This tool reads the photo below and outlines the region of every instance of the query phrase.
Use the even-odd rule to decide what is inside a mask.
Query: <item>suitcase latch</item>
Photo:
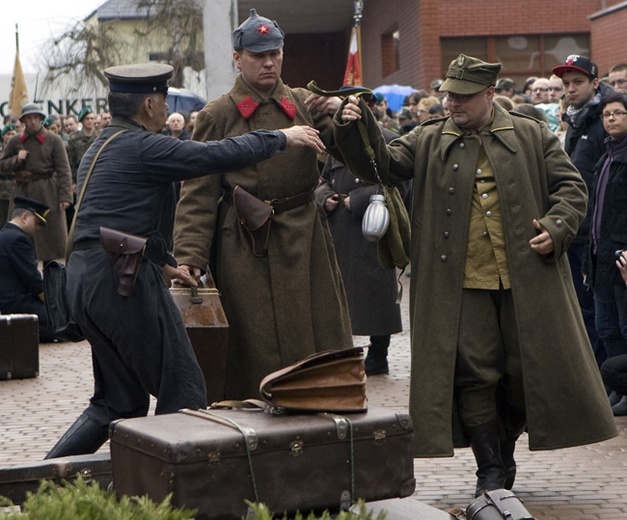
[[[298,439],[293,441],[290,444],[290,456],[294,457],[298,457],[304,454],[304,443],[302,440]]]
[[[374,443],[378,445],[381,444],[385,443],[386,439],[386,430],[382,429],[378,429],[380,430],[375,430],[373,433],[373,437]]]
[[[219,450],[214,450],[216,451],[209,452],[208,455],[208,460],[209,464],[214,465],[220,464],[219,463],[221,458],[221,454]]]

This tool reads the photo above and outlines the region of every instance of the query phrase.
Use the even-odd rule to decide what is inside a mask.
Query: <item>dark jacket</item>
[[[577,168],[585,181],[589,192],[591,191],[594,181],[595,165],[605,151],[605,140],[607,136],[600,116],[602,99],[614,90],[604,84],[599,84],[596,95],[583,108],[574,121],[568,118],[569,127],[565,136],[564,147],[572,162]],[[586,216],[580,227],[574,242],[586,242],[589,236],[591,221],[591,199],[589,199]]]
[[[27,294],[40,301],[39,296],[43,291],[42,277],[37,268],[37,260],[33,240],[18,226],[10,222],[0,231],[0,312],[3,312],[3,305],[22,298]]]
[[[627,150],[614,156],[611,164],[605,193],[601,219],[600,235],[597,239],[597,248],[596,253],[592,255],[592,244],[590,245],[587,266],[588,281],[591,286],[598,285],[623,285],[624,282],[616,265],[615,251],[627,248]],[[608,156],[606,152],[597,164],[597,176],[590,199],[593,207],[597,197],[597,187],[598,176]]]

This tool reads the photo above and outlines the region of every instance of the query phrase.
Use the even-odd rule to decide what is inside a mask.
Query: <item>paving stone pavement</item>
[[[526,436],[521,437],[517,448],[518,474],[514,491],[538,520],[627,520],[627,417],[620,417],[616,419],[620,434],[617,438],[593,445],[546,452],[529,452]],[[45,344],[40,345],[40,374],[38,378],[0,382],[0,468],[39,461],[84,408],[93,388],[90,349],[86,342],[77,343]],[[411,499],[430,506],[429,510],[443,515],[424,512],[416,517],[425,520],[450,518],[443,512],[451,508],[465,508],[472,502],[475,482],[473,457],[469,449],[462,449],[451,458],[415,459],[416,490]],[[407,410],[409,381],[409,334],[407,330],[393,337],[390,349],[390,374],[368,378],[367,389],[370,404],[401,410]],[[404,325],[408,329],[408,279],[403,276],[404,296],[402,305]],[[367,338],[355,337],[355,345],[364,345]]]

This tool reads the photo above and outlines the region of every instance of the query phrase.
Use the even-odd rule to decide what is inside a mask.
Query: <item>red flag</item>
[[[343,84],[345,86],[363,86],[361,51],[361,39],[360,26],[354,26],[352,29],[350,45],[346,69]]]

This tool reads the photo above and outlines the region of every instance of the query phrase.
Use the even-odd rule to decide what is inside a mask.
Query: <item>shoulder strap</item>
[[[74,214],[70,229],[68,235],[65,254],[66,264],[73,249],[73,239],[78,212],[82,201],[90,178],[95,166],[95,164],[101,153],[108,143],[121,134],[128,130],[124,129],[113,134],[105,141],[96,154],[91,164],[86,176],[76,203]]]

